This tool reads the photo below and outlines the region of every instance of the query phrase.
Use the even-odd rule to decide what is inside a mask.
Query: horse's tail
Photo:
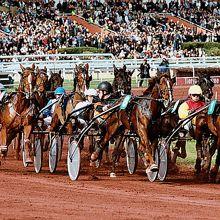
[[[208,121],[208,127],[211,132],[216,136],[218,136],[217,131],[217,129],[215,125],[214,124],[212,115],[209,115],[208,118],[207,123]]]

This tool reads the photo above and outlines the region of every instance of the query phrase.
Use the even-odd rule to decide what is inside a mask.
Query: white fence
[[[72,79],[72,75],[76,64],[85,63],[89,63],[89,70],[95,80],[100,80],[113,77],[113,64],[117,67],[121,67],[124,65],[126,65],[128,69],[132,70],[136,69],[137,71],[144,59],[125,59],[121,60],[115,59],[112,54],[71,54],[67,55],[61,54],[51,55],[38,55],[16,56],[0,56],[0,60],[4,60],[4,62],[0,62],[0,74],[11,74],[15,81],[19,81],[19,76],[18,72],[21,71],[20,64],[27,66],[31,66],[33,63],[40,68],[47,66],[48,72],[53,71],[53,72],[61,70],[63,75],[66,80]],[[168,59],[170,68],[190,68],[194,69],[195,68],[220,67],[220,57],[191,57],[189,58],[172,58]],[[149,59],[148,61],[151,67],[156,69],[162,61],[159,57],[156,59]],[[136,73],[133,77],[137,77]]]

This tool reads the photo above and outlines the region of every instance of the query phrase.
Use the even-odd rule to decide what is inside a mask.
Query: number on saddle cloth
[[[122,102],[120,106],[120,110],[125,110],[127,108],[128,104],[129,103],[131,99],[131,95],[126,95]]]
[[[217,100],[212,100],[208,109],[208,115],[212,115],[215,111],[216,113],[216,109],[217,110],[219,114],[219,104]]]

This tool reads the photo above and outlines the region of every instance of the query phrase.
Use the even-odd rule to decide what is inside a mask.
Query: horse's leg
[[[31,156],[31,148],[30,137],[31,135],[32,127],[31,125],[28,125],[24,126],[24,145],[26,156],[25,154],[26,158],[26,163],[33,163]]]
[[[216,179],[218,172],[220,164],[220,148],[217,149],[217,154],[215,162],[215,164],[210,171],[210,180],[211,182],[215,182],[216,180]]]
[[[15,157],[18,161],[20,158],[21,144],[21,134],[20,131],[14,139],[15,151]]]
[[[96,161],[99,157],[100,153],[104,150],[107,144],[111,138],[115,133],[117,130],[119,126],[119,125],[116,120],[113,121],[116,123],[111,123],[107,128],[100,140],[99,143],[99,147],[95,149],[96,150],[92,153],[91,157],[91,161]]]
[[[7,151],[8,151],[7,140],[7,131],[6,127],[2,126],[4,127],[2,127],[0,133],[1,131],[1,143],[0,148],[1,154],[6,155]]]
[[[122,136],[124,135],[118,135],[116,138],[115,143],[115,147],[112,153],[112,169],[110,175],[110,177],[116,177],[116,171],[115,173],[116,167],[116,165],[119,160],[120,154],[121,153],[119,148],[121,147],[121,144],[124,137]]]
[[[197,140],[196,143],[196,149],[197,155],[195,167],[196,173],[197,175],[200,174],[201,170],[202,154],[202,150],[201,141]]]
[[[138,135],[140,138],[139,151],[141,155],[144,155],[145,165],[147,167],[146,172],[152,171],[156,171],[158,168],[153,158],[153,150],[151,145],[150,144],[148,133],[146,127],[142,124],[140,122],[138,130],[136,131]]]
[[[175,147],[173,149],[173,155],[171,159],[171,162],[174,164],[176,164],[176,161],[177,157],[181,157],[181,158],[185,159],[187,155],[186,152],[186,141],[181,139],[177,139],[179,140],[177,141]]]

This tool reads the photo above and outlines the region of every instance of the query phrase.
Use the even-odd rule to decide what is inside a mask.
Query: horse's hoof
[[[6,151],[7,153],[8,147],[5,145],[1,145],[0,148],[1,153],[4,154]]]
[[[32,159],[27,157],[25,161],[27,164],[32,164],[33,162],[33,160]]]
[[[93,152],[91,156],[91,160],[92,162],[96,161],[99,157],[99,152],[95,151],[96,152]]]
[[[117,175],[113,172],[111,172],[110,175],[111,178],[115,178],[116,176]]]
[[[146,169],[146,174],[150,173],[151,172],[155,172],[159,171],[158,166],[156,164],[152,164],[151,166]]]
[[[217,172],[216,172],[212,170],[211,169],[209,177],[209,181],[212,183],[216,183]]]
[[[155,172],[159,171],[158,166],[156,164],[152,164],[150,167],[150,171],[153,172]]]

